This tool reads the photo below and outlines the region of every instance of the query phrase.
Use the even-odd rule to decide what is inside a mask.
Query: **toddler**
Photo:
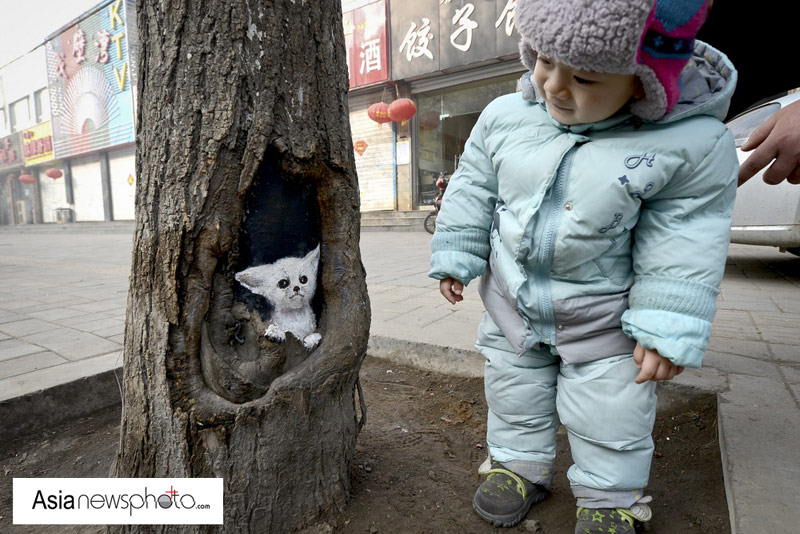
[[[521,80],[522,92],[497,98],[481,114],[446,193],[433,240],[430,276],[440,280],[440,291],[451,304],[463,300],[463,287],[481,274],[479,292],[486,310],[475,345],[485,358],[485,393],[489,409],[487,435],[490,457],[480,471],[487,475],[472,501],[476,512],[493,525],[509,527],[520,522],[534,503],[546,497],[552,482],[558,420],[566,427],[574,463],[567,473],[577,504],[576,533],[633,533],[637,523],[650,520],[649,498],[644,495],[654,448],[651,434],[656,414],[655,381],[672,379],[686,367],[701,367],[726,258],[738,166],[733,139],[722,122],[737,80],[735,69],[722,53],[694,38],[710,9],[710,0],[517,0],[516,15],[522,62],[531,70]]]

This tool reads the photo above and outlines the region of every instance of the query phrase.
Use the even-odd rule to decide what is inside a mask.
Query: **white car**
[[[736,202],[733,213],[732,234],[731,242],[736,243],[779,247],[783,251],[787,251],[800,256],[800,185],[790,184],[784,181],[777,185],[770,185],[762,182],[763,169],[738,189]],[[800,99],[800,90],[751,108],[738,115],[726,123],[734,135],[740,164],[747,158],[751,152],[742,152],[740,148],[754,130],[782,107]]]

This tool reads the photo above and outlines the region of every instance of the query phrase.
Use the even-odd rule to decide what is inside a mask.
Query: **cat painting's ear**
[[[303,258],[303,262],[307,265],[311,266],[316,267],[319,261],[320,255],[320,245],[318,244],[316,248],[310,252]]]
[[[255,292],[255,289],[258,285],[258,280],[255,272],[253,267],[252,267],[245,270],[235,274],[235,278],[239,283],[250,291]]]

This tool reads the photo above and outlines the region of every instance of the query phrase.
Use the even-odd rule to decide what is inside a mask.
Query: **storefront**
[[[518,80],[525,69],[519,61],[518,35],[514,27],[515,0],[486,0],[469,2],[448,0],[416,0],[391,3],[392,59],[392,79],[404,82],[417,106],[417,112],[411,123],[411,155],[408,179],[414,209],[430,205],[438,193],[435,181],[441,173],[449,175],[455,171],[469,135],[481,112],[494,98],[518,90]]]
[[[112,0],[103,3],[94,11],[64,28],[45,43],[54,156],[66,179],[42,188],[43,218],[47,221],[59,222],[59,215],[69,210],[69,219],[77,222],[134,219],[135,170],[134,145],[135,138],[134,115],[135,70],[129,48],[135,49],[135,28],[128,24],[133,2]]]
[[[418,205],[430,204],[439,192],[435,182],[440,174],[452,175],[456,169],[468,138],[481,112],[491,101],[499,96],[516,91],[519,75],[515,74],[500,76],[424,92],[417,92],[414,97],[418,107],[417,133],[415,137],[414,152],[417,156],[415,162],[415,175],[417,179],[417,191]]]
[[[343,14],[343,23],[349,80],[349,119],[354,148],[354,153],[359,184],[362,211],[394,210],[396,203],[395,135],[391,124],[378,124],[369,118],[367,112],[369,106],[384,99],[388,89],[389,69],[389,42],[387,30],[387,5],[385,0],[364,0],[359,2],[347,2]]]
[[[0,139],[0,224],[31,224],[39,221],[37,215],[39,208],[38,195],[35,176],[25,169],[21,137],[18,132]]]

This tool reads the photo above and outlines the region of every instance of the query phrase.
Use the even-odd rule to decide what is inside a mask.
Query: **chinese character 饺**
[[[466,3],[462,8],[458,9],[453,17],[452,22],[454,24],[458,23],[458,28],[450,36],[450,43],[456,48],[462,51],[466,51],[470,49],[472,38],[472,31],[478,27],[478,23],[469,19],[474,10],[474,5],[471,3]],[[456,43],[457,38],[466,31],[466,39],[464,43],[460,44]]]
[[[380,39],[373,39],[362,44],[362,51],[360,54],[361,59],[360,72],[361,75],[374,71],[380,71],[381,69]]]
[[[85,61],[85,56],[86,40],[84,32],[80,28],[73,36],[72,42],[73,46],[72,55],[77,58],[77,63],[80,64]]]
[[[109,31],[104,29],[97,32],[98,39],[95,43],[95,45],[99,50],[96,59],[96,63],[106,64],[109,60],[109,49],[111,41],[111,35]]]
[[[511,37],[514,27],[514,20],[516,4],[516,0],[508,0],[500,16],[495,23],[495,28],[498,28],[502,23],[505,18],[505,32],[507,36]]]
[[[430,41],[433,37],[430,27],[430,20],[426,18],[422,18],[422,24],[418,30],[415,23],[411,21],[411,25],[399,48],[399,52],[403,52],[403,49],[406,48],[406,57],[409,62],[418,57],[425,56],[430,59],[433,59],[433,54],[428,48]]]

